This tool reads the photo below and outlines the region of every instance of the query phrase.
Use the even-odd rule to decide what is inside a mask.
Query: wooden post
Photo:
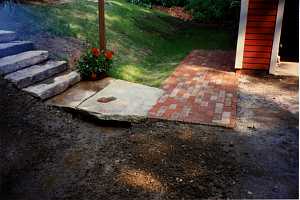
[[[104,50],[106,50],[106,46],[105,29],[105,4],[104,0],[98,0],[98,4],[99,18],[99,47],[101,51]]]

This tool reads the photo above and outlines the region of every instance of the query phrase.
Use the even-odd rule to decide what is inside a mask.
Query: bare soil
[[[41,33],[33,36],[27,36],[26,38],[29,40],[34,42],[36,50],[37,49],[41,49],[46,50],[50,53],[50,58],[57,59],[62,59],[67,60],[70,68],[75,68],[76,61],[80,58],[80,55],[84,52],[85,52],[89,45],[87,43],[83,42],[78,39],[70,37],[60,37],[52,36],[46,33]]]
[[[298,198],[298,82],[298,78],[264,76],[266,77],[240,77],[238,113],[238,126],[234,129],[166,122],[148,122],[130,125],[113,122],[94,121],[83,116],[73,115],[57,108],[53,108],[17,90],[10,84],[0,78],[0,91],[1,169],[1,198],[6,199],[167,199],[235,198]]]

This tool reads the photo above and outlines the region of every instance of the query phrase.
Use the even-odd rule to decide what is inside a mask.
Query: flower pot
[[[92,72],[90,79],[93,81],[97,80],[97,74],[94,72]]]
[[[101,80],[102,79],[108,77],[106,73],[104,72],[99,72],[95,73],[97,72],[92,72],[91,77],[90,75],[90,80],[93,81]]]

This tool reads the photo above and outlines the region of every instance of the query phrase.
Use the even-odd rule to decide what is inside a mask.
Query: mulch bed
[[[171,7],[169,8],[161,6],[155,6],[154,9],[156,9],[160,11],[168,14],[174,17],[187,21],[191,21],[193,18],[191,14],[182,7]]]

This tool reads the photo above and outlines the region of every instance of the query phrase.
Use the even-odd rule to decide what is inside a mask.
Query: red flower
[[[108,60],[112,60],[114,53],[113,51],[106,51],[105,54],[105,56]]]
[[[98,57],[100,56],[100,50],[97,48],[92,48],[91,51],[93,56]]]

